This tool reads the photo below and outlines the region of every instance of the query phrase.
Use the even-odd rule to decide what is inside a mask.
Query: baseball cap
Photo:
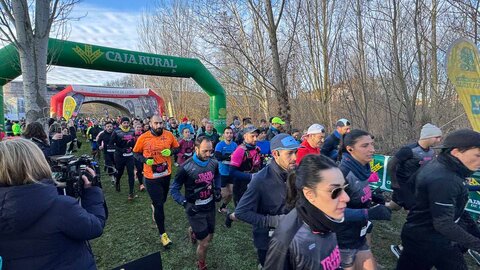
[[[273,117],[271,121],[272,124],[278,124],[283,125],[286,123],[279,117]]]
[[[243,133],[245,134],[252,133],[256,132],[257,133],[261,133],[258,131],[260,130],[256,128],[256,127],[252,125],[248,125],[243,129]]]
[[[325,133],[325,129],[322,125],[318,124],[313,124],[308,128],[307,133],[308,135],[313,134]]]
[[[186,118],[185,116],[182,120],[182,122],[187,122],[188,120],[187,116]]]
[[[273,137],[270,142],[270,149],[271,151],[278,150],[292,150],[300,148],[300,144],[290,135],[285,133],[280,133]]]
[[[339,119],[336,124],[337,127],[349,126],[351,125],[349,121],[347,119],[343,118],[341,119]]]
[[[466,129],[461,129],[456,131],[455,131],[448,134],[442,144],[432,148],[438,148],[442,149],[451,148],[457,148],[480,147],[480,133],[472,130]]]

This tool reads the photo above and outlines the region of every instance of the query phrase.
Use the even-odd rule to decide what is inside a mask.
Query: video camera
[[[57,188],[64,189],[66,195],[76,198],[81,197],[84,187],[84,183],[82,177],[84,175],[92,182],[92,186],[97,186],[101,187],[100,174],[100,170],[97,162],[91,157],[87,155],[83,155],[79,157],[72,155],[64,155],[60,156],[54,156],[50,157],[50,163],[53,175],[53,178],[57,184]],[[86,169],[91,167],[95,172],[96,176],[91,175]]]

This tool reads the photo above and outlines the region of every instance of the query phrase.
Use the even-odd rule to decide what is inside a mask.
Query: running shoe
[[[142,193],[145,189],[145,187],[142,183],[139,187],[139,189]]]
[[[226,212],[225,227],[230,228],[231,228],[233,220],[230,217],[230,212],[228,211]]]
[[[161,236],[161,242],[164,248],[167,249],[171,244],[172,246],[172,242],[166,233],[163,233]]]
[[[138,195],[133,194],[129,194],[128,197],[128,201],[132,201],[136,198],[138,198]]]
[[[401,254],[403,249],[402,248],[400,245],[390,245],[390,248],[392,252],[397,258],[398,260]]]
[[[476,264],[480,266],[480,253],[476,251],[469,249],[468,250],[468,254],[472,257]]]

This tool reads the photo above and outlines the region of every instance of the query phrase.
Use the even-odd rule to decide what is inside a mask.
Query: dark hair
[[[190,132],[190,129],[188,127],[184,127],[181,131],[182,135],[185,130],[189,130]]]
[[[333,168],[338,168],[338,166],[329,158],[323,155],[307,154],[301,161],[295,172],[291,173],[290,174],[287,179],[287,206],[290,210],[294,207],[296,202],[301,195],[304,187],[314,189],[318,183],[322,182],[321,171]]]
[[[200,144],[204,141],[212,142],[213,144],[212,140],[205,136],[200,136],[196,138],[195,143],[195,147],[200,147]]]
[[[227,130],[232,130],[233,133],[233,129],[229,126],[228,126],[224,128],[223,132],[225,132]]]
[[[293,128],[291,131],[291,134],[293,134],[297,132],[301,132],[299,131],[301,130]]]
[[[48,143],[47,136],[44,129],[43,128],[42,124],[38,122],[32,122],[27,125],[25,130],[23,134],[24,137],[28,139],[35,138],[39,139],[46,143]]]
[[[369,133],[365,131],[358,129],[354,129],[350,131],[350,132],[343,135],[340,144],[338,158],[337,160],[340,161],[343,153],[347,152],[347,151],[346,147],[355,145],[358,141],[360,137],[366,136],[370,136],[373,140],[374,136],[373,136]]]
[[[104,126],[105,126],[109,124],[113,124],[112,125],[114,124],[110,121],[106,121],[108,122],[105,122]]]

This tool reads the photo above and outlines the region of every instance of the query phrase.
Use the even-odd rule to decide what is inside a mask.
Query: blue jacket
[[[278,217],[273,217],[287,214],[286,204],[287,186],[286,187],[287,172],[278,166],[276,162],[272,159],[271,163],[257,173],[254,174],[246,192],[245,192],[235,210],[235,216],[239,219],[253,225],[253,233],[254,245],[257,249],[268,250],[268,243],[270,239],[269,235],[269,231],[272,227],[272,219],[278,219]]]
[[[0,186],[0,254],[3,258],[3,270],[16,269],[77,269],[81,270],[90,269],[96,269],[95,261],[91,249],[86,241],[98,237],[102,234],[106,219],[103,193],[99,187],[93,187],[86,189],[82,197],[82,206],[72,197],[58,195],[56,187],[47,180],[40,183],[23,185],[19,186]]]

